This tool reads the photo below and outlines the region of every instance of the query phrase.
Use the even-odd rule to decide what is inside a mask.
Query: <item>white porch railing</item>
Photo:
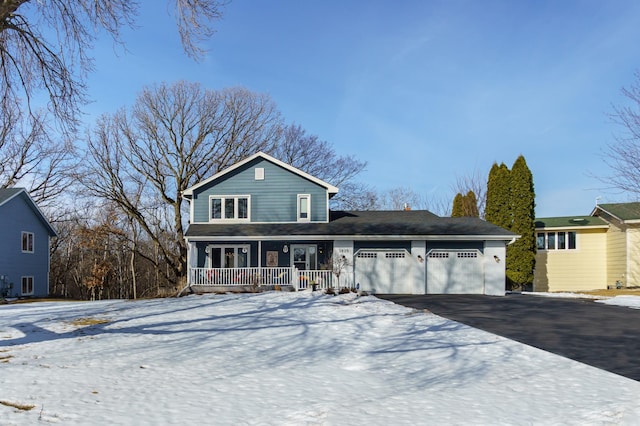
[[[193,286],[276,286],[292,286],[296,291],[314,288],[320,290],[337,287],[338,281],[329,270],[301,270],[291,267],[250,267],[246,268],[190,268],[188,285]]]
[[[291,285],[292,268],[286,267],[277,267],[267,268],[250,267],[246,268],[190,268],[189,285],[220,286],[257,285]]]
[[[299,272],[296,268],[298,284],[297,289],[302,290],[315,287],[317,289],[324,289],[333,288],[333,275],[331,271],[327,270],[300,270]]]

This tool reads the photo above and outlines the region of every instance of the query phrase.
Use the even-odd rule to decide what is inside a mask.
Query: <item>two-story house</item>
[[[56,236],[56,232],[24,188],[0,189],[0,297],[24,297],[28,296],[43,297],[49,294],[50,239]]]
[[[375,293],[417,294],[436,293],[465,293],[505,295],[505,246],[515,238],[515,234],[476,218],[444,218],[427,211],[330,211],[329,200],[338,192],[338,188],[272,157],[260,152],[187,189],[182,196],[190,202],[190,223],[185,235],[188,251],[188,287],[201,291],[210,291],[229,286],[290,286],[297,290],[316,285],[322,288],[352,288]]]

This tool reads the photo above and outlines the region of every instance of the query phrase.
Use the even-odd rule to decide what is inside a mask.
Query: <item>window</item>
[[[311,196],[308,194],[299,194],[297,197],[297,205],[298,212],[297,221],[310,221],[310,200]]]
[[[556,234],[554,233],[548,233],[547,236],[547,248],[548,250],[552,250],[556,248],[555,242],[555,238]]]
[[[238,245],[236,246],[211,246],[208,248],[210,259],[210,268],[241,268],[249,266],[249,258],[250,246],[246,245]]]
[[[249,220],[250,200],[250,196],[210,196],[210,221],[223,220],[238,220],[247,221]]]
[[[22,284],[22,295],[28,295],[33,294],[34,289],[33,288],[33,276],[23,276],[21,280]]]
[[[557,235],[557,243],[558,249],[566,249],[566,239],[565,241],[566,233],[564,232],[558,232]]]
[[[577,247],[576,243],[577,239],[576,232],[572,231],[565,232],[564,230],[560,232],[541,232],[537,233],[537,246],[538,250],[575,250]]]
[[[34,251],[34,234],[30,232],[22,232],[22,252],[29,253],[33,253]]]

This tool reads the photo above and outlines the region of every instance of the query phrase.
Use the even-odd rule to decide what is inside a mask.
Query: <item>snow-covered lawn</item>
[[[640,383],[421,311],[412,310],[372,297],[358,297],[352,294],[333,297],[311,292],[289,293],[273,292],[257,294],[190,296],[179,299],[15,304],[0,307],[0,425],[57,424],[195,425],[210,424],[278,425],[551,424],[637,424],[640,414]]]

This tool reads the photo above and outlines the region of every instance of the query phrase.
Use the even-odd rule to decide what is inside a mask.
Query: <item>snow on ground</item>
[[[526,295],[543,297],[558,298],[573,298],[594,299],[603,299],[608,298],[605,296],[593,295],[581,293],[567,292],[523,292],[520,294]]]
[[[584,294],[583,293],[561,292],[552,293],[542,292],[522,292],[523,295],[539,296],[544,297],[567,298],[572,298],[595,299],[594,301],[598,303],[627,307],[636,309],[640,309],[640,296],[626,295],[622,295],[610,297],[604,296]]]
[[[622,295],[621,296],[617,296],[600,300],[597,300],[597,302],[611,305],[624,306],[637,309],[640,309],[640,296]]]
[[[179,299],[15,304],[0,307],[0,425],[48,424],[181,425],[209,424],[282,425],[545,424],[579,425],[590,424],[635,424],[640,416],[640,383],[431,314],[406,308],[372,297],[358,297],[353,294],[332,297],[315,292],[190,296]],[[29,412],[13,406],[34,405]]]

